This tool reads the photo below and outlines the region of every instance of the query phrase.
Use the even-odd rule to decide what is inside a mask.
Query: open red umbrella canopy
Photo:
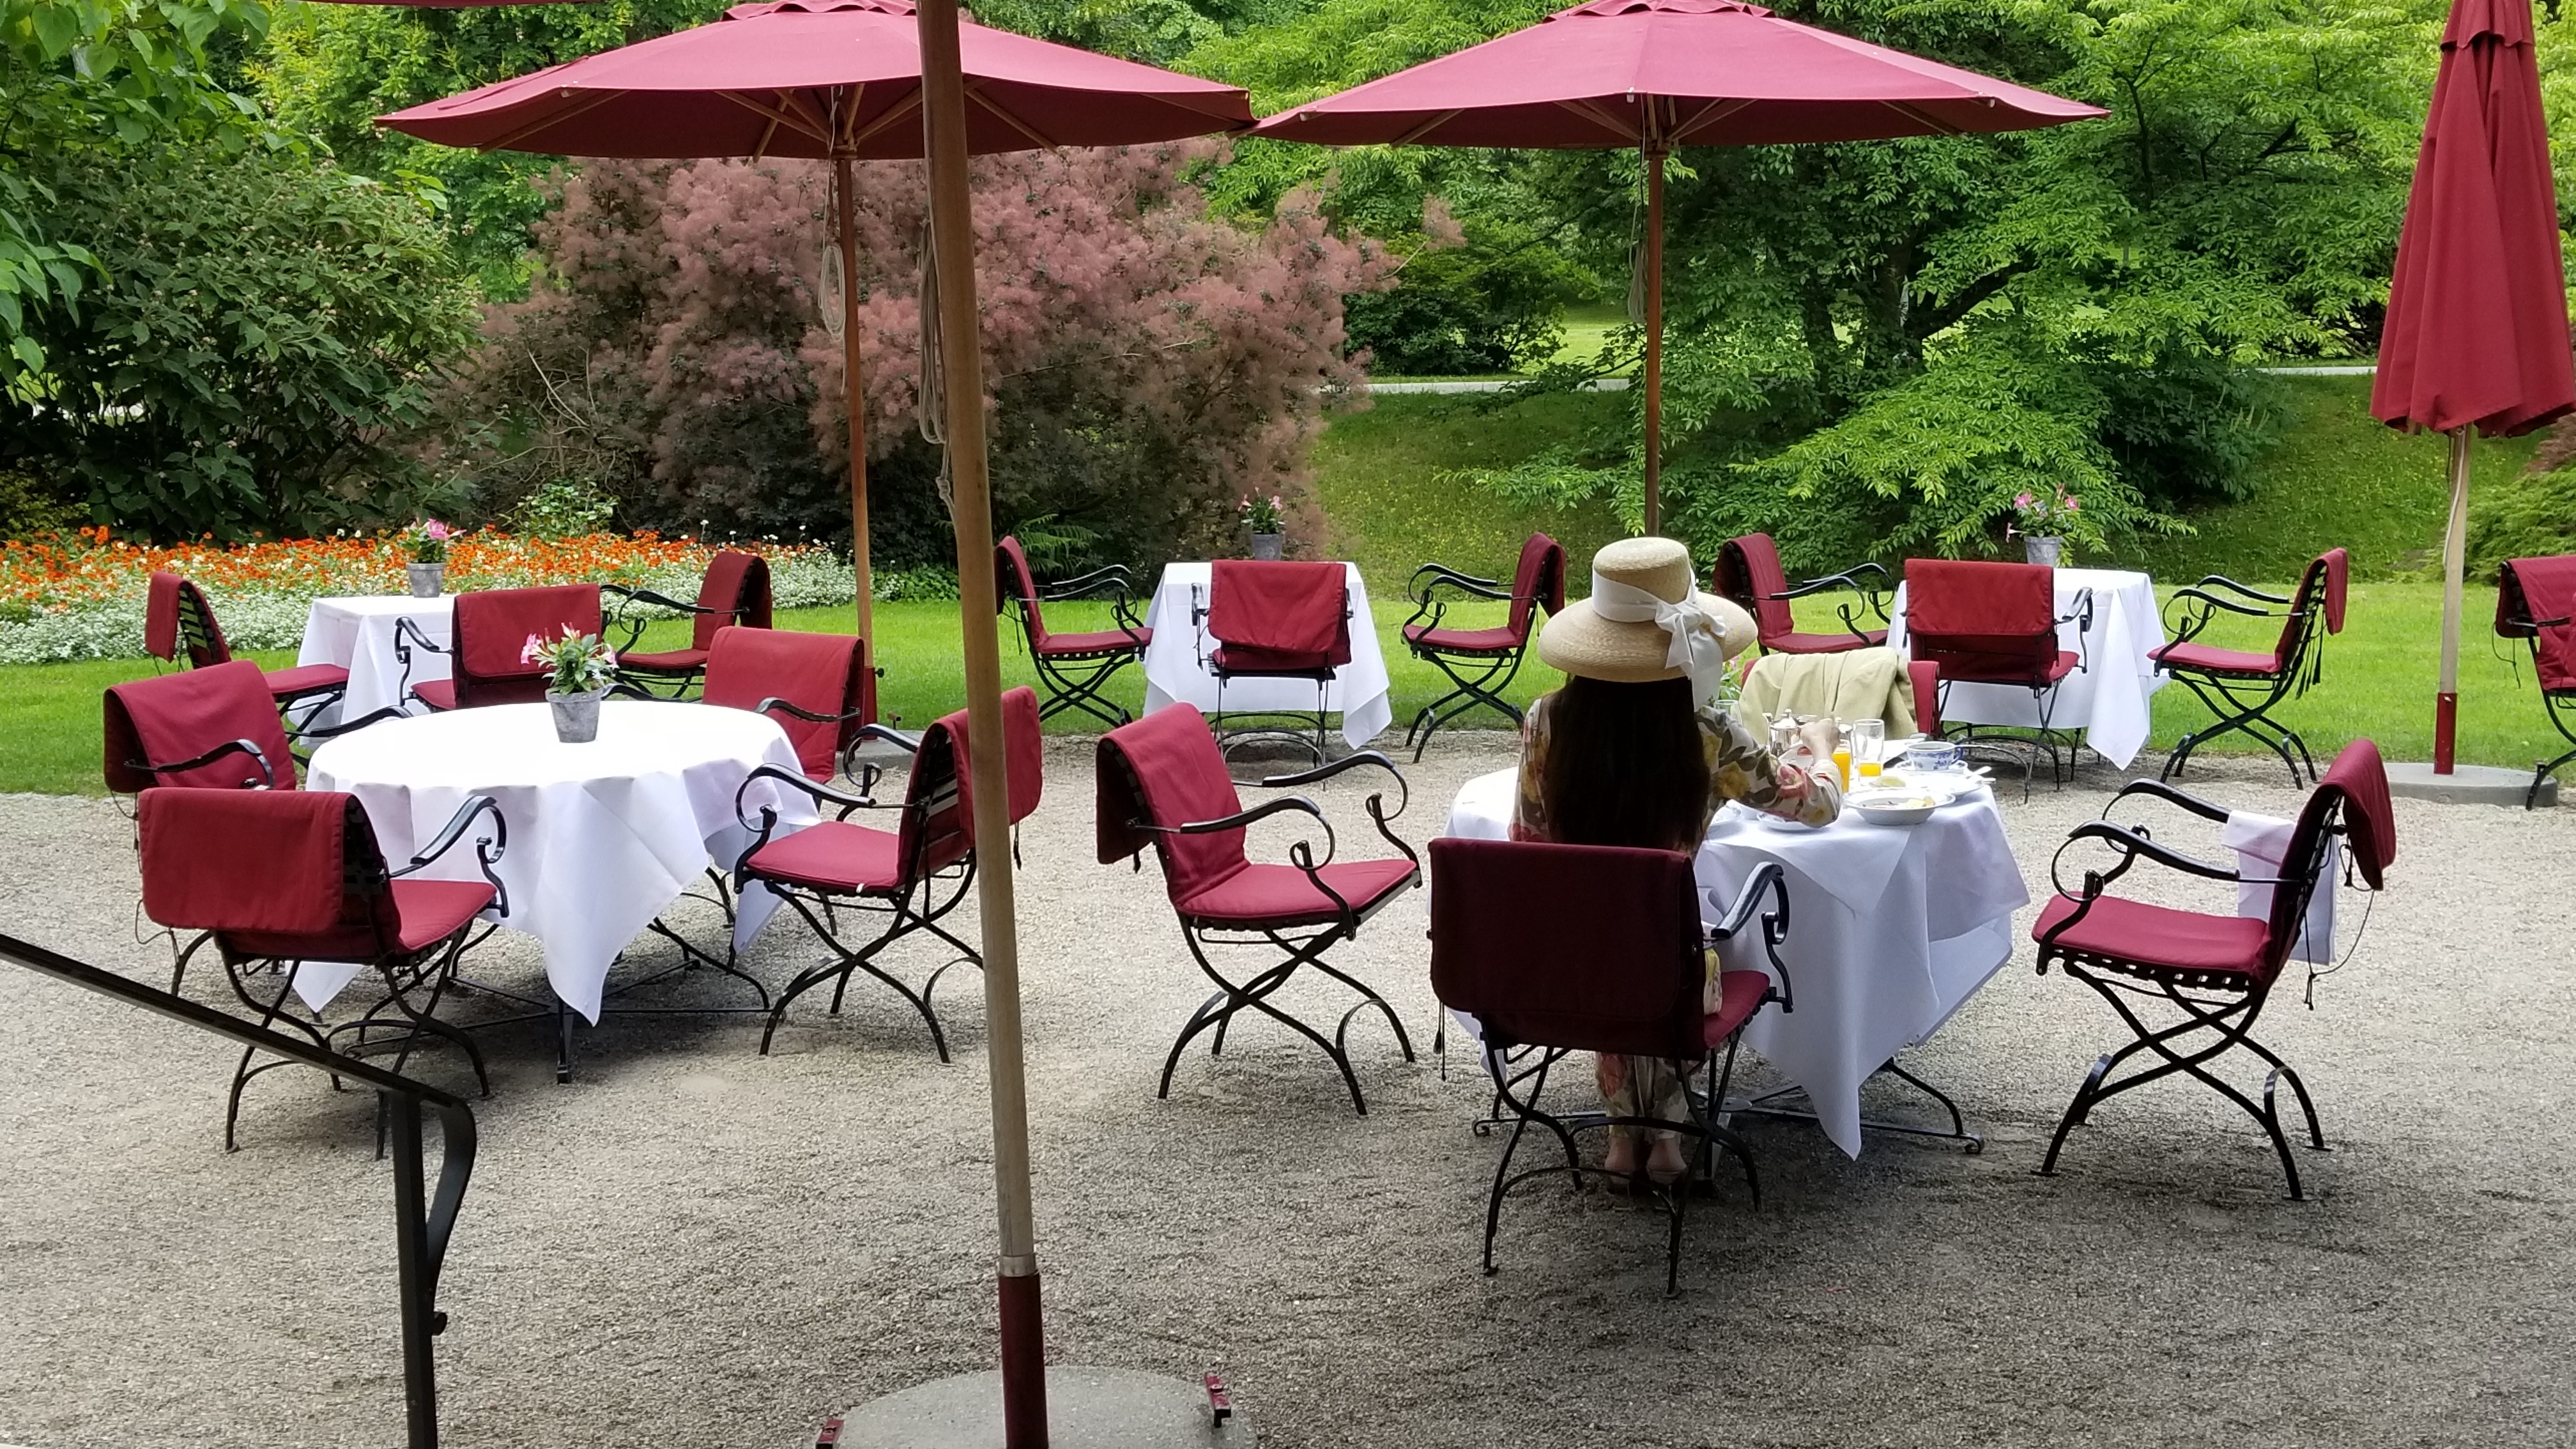
[[[2101,109],[1787,20],[1740,0],[1592,0],[1490,41],[1270,117],[1257,133],[1325,144],[1375,143],[1577,149],[1803,143],[2031,129],[2108,114]]]
[[[721,21],[612,50],[382,117],[379,124],[451,146],[614,158],[765,157],[901,159],[921,157],[919,53],[912,0],[781,0],[733,7]],[[1244,90],[969,23],[960,26],[971,151],[979,154],[1054,147],[1143,144],[1248,127],[1253,119]]]
[[[2518,434],[2576,408],[2576,354],[2571,352],[2556,204],[2528,0],[2458,0],[2442,40],[2442,55],[2397,254],[2372,400],[2373,414],[2391,425],[2446,431],[2473,424],[2491,437]]]

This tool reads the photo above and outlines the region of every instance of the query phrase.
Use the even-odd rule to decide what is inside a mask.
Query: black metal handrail
[[[435,1449],[438,1437],[432,1338],[444,1330],[446,1317],[433,1306],[438,1276],[472,1169],[476,1143],[475,1117],[463,1098],[309,1041],[259,1027],[207,1006],[0,933],[0,958],[90,991],[135,1005],[216,1035],[375,1087],[386,1111],[394,1170],[400,1301],[409,1449]],[[441,1124],[442,1158],[434,1202],[427,1199],[422,1132],[423,1106],[435,1113]]]

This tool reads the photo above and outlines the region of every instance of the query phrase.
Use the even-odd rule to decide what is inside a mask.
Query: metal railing
[[[200,1030],[375,1087],[383,1106],[395,1176],[396,1239],[409,1449],[435,1449],[438,1433],[432,1339],[445,1328],[445,1316],[434,1307],[438,1276],[472,1168],[476,1144],[475,1120],[465,1099],[350,1056],[251,1024],[220,1011],[0,933],[0,958],[53,978],[164,1015]],[[441,1125],[442,1155],[434,1201],[426,1190],[422,1128],[423,1108],[435,1114]]]

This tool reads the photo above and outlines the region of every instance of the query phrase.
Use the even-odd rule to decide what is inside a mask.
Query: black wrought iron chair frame
[[[1745,585],[1740,591],[1719,590],[1750,613],[1758,615],[1757,603],[1766,601],[1789,602],[1827,592],[1846,591],[1859,595],[1859,604],[1876,620],[1882,640],[1889,622],[1888,607],[1895,591],[1886,567],[1866,560],[1838,573],[1800,581],[1773,593],[1761,594],[1752,585],[1750,568],[1739,563],[1730,566]],[[1856,612],[1850,600],[1836,605],[1839,621],[1860,647],[1872,644],[1871,630]],[[1737,548],[1732,539],[1721,545],[1721,552]],[[1766,652],[1757,639],[1756,652]],[[1713,570],[1721,577],[1727,570]]]
[[[857,795],[839,791],[799,773],[765,765],[754,770],[737,790],[736,817],[753,835],[732,876],[736,894],[756,878],[798,913],[833,954],[794,977],[770,1003],[759,1052],[768,1055],[775,1034],[793,1000],[826,981],[835,983],[828,1015],[839,1015],[850,978],[862,971],[889,987],[923,1018],[940,1061],[952,1059],[932,1001],[939,979],[960,964],[982,969],[981,952],[941,924],[973,888],[976,851],[937,871],[926,870],[927,829],[915,829],[912,858],[901,864],[898,889],[890,895],[873,891],[833,892],[750,872],[748,862],[776,831],[777,811],[763,805],[756,820],[743,814],[743,794],[757,780],[770,779],[811,796],[819,807],[839,807],[835,818],[846,822],[857,809],[918,812],[925,820],[958,802],[954,777],[923,799],[885,803],[871,795],[883,768],[856,760],[856,747],[869,740],[885,741],[917,757],[921,742],[882,725],[867,724],[844,753],[843,773],[860,785]],[[935,968],[918,992],[876,963],[877,956],[900,940],[922,931],[938,938],[960,953]],[[840,940],[836,912],[843,908],[886,916],[885,928],[864,946],[853,949]]]
[[[436,1017],[439,1005],[456,981],[456,968],[464,952],[488,938],[497,927],[471,921],[432,944],[408,953],[390,944],[395,924],[384,917],[390,883],[424,870],[456,847],[479,816],[490,815],[492,832],[475,838],[477,870],[495,893],[494,915],[507,914],[507,890],[493,866],[506,851],[507,824],[491,796],[470,795],[435,838],[400,868],[386,869],[361,805],[349,800],[343,885],[370,895],[370,929],[380,949],[363,963],[377,968],[384,992],[354,1019],[336,1022],[309,1020],[292,1010],[295,960],[235,952],[218,933],[205,933],[189,952],[213,938],[233,992],[265,1032],[287,1025],[306,1036],[317,1049],[357,1058],[392,1053],[392,1072],[401,1073],[413,1050],[431,1036],[460,1047],[468,1056],[481,1096],[491,1094],[483,1054],[466,1030]],[[243,1093],[252,1078],[297,1060],[285,1056],[255,1064],[257,1048],[246,1047],[236,1067],[227,1097],[224,1144],[227,1153],[237,1148],[237,1124]],[[251,988],[254,973],[277,985],[265,999]],[[397,1036],[370,1038],[370,1033],[391,1029]],[[426,989],[426,1000],[415,1004],[413,993]]]
[[[1726,1123],[1728,1092],[1742,1037],[1743,1024],[1727,1037],[1722,1053],[1712,1046],[1684,1075],[1705,1076],[1711,1085],[1707,1094],[1684,1089],[1687,1120],[1614,1114],[1594,1109],[1552,1114],[1539,1105],[1550,1069],[1577,1049],[1517,1043],[1487,1023],[1480,1044],[1498,1104],[1511,1109],[1513,1125],[1490,1189],[1483,1244],[1483,1272],[1490,1277],[1498,1272],[1493,1253],[1504,1198],[1524,1181],[1565,1173],[1579,1192],[1590,1172],[1579,1151],[1577,1133],[1618,1127],[1677,1132],[1694,1139],[1690,1170],[1661,1194],[1669,1220],[1667,1295],[1679,1293],[1678,1266],[1688,1201],[1698,1182],[1713,1181],[1714,1151],[1723,1147],[1741,1166],[1753,1207],[1760,1205],[1758,1172],[1748,1144]],[[1696,946],[1705,950],[1731,941],[1760,918],[1762,946],[1772,983],[1760,1002],[1793,1011],[1793,987],[1779,949],[1789,929],[1789,903],[1781,865],[1765,861],[1749,876],[1718,923],[1705,926]],[[1531,1124],[1544,1126],[1558,1139],[1565,1159],[1513,1172],[1511,1163]]]
[[[628,611],[638,604],[672,611],[682,619],[692,620],[701,616],[720,616],[742,625],[754,606],[749,600],[732,609],[714,609],[683,602],[647,588],[611,583],[600,584],[604,604],[611,595],[622,602],[603,619],[603,632],[615,628],[626,630],[624,643],[615,647],[620,658],[619,681],[633,697],[683,701],[703,678],[705,664],[678,671],[630,667],[624,658],[637,647],[644,631],[655,619]],[[655,694],[649,686],[657,681],[668,686],[668,693]]]
[[[1393,1007],[1368,985],[1323,960],[1326,951],[1356,937],[1362,925],[1399,897],[1390,889],[1364,907],[1356,907],[1325,880],[1320,871],[1333,862],[1338,842],[1327,815],[1313,799],[1303,795],[1277,798],[1221,818],[1166,827],[1141,818],[1131,822],[1132,830],[1155,835],[1198,835],[1231,832],[1280,814],[1305,814],[1324,832],[1324,856],[1317,861],[1310,841],[1298,838],[1287,849],[1291,862],[1336,909],[1336,919],[1315,926],[1253,927],[1176,911],[1183,940],[1203,974],[1218,988],[1188,1017],[1165,1059],[1158,1086],[1157,1099],[1167,1099],[1179,1059],[1193,1038],[1212,1029],[1210,1057],[1219,1056],[1235,1015],[1249,1009],[1282,1023],[1320,1047],[1338,1068],[1358,1115],[1367,1115],[1367,1105],[1347,1051],[1347,1034],[1353,1018],[1372,1007],[1383,1013],[1396,1035],[1405,1062],[1417,1059],[1408,1034]],[[1395,811],[1385,811],[1382,792],[1371,793],[1364,805],[1380,836],[1412,865],[1411,886],[1421,886],[1420,856],[1388,827],[1409,805],[1409,786],[1393,761],[1380,751],[1362,751],[1296,774],[1261,779],[1262,788],[1287,788],[1316,783],[1362,766],[1380,767],[1395,777],[1400,793]],[[1308,966],[1363,998],[1342,1014],[1332,1038],[1268,1000]],[[1280,953],[1283,959],[1238,983],[1218,968],[1209,951],[1263,946]],[[1132,798],[1147,798],[1131,775]]]
[[[2296,1070],[2251,1035],[2276,981],[2257,984],[2236,973],[2177,971],[2067,948],[2056,941],[2094,908],[2109,887],[2143,859],[2207,880],[2292,891],[2298,908],[2290,918],[2304,920],[2314,887],[2323,882],[2345,830],[2340,805],[2321,831],[2315,869],[2303,878],[2245,875],[2192,857],[2154,840],[2146,827],[2115,824],[2108,817],[2121,801],[2135,795],[2161,800],[2215,824],[2226,821],[2229,811],[2158,780],[2134,780],[2117,792],[2099,819],[2078,826],[2052,859],[2052,884],[2080,905],[2041,939],[2036,971],[2044,976],[2052,964],[2101,995],[2136,1039],[2098,1058],[2067,1108],[2051,1138],[2038,1173],[2052,1176],[2068,1135],[2111,1097],[2177,1074],[2199,1081],[2233,1103],[2263,1128],[2282,1166],[2291,1200],[2304,1199],[2299,1173],[2277,1110],[2276,1087],[2286,1079],[2299,1105],[2312,1151],[2329,1151],[2310,1093]],[[2269,1065],[2260,1103],[2207,1068],[2213,1060],[2240,1047]],[[2120,856],[2108,869],[2085,871],[2081,892],[2067,890],[2060,870],[2067,850],[2084,840],[2098,840]],[[2181,1014],[2180,1022],[2152,1030],[2131,999],[2158,1001]],[[2159,1061],[2114,1081],[2111,1073],[2143,1050]]]
[[[2576,746],[2576,690],[2554,690],[2542,689],[2541,698],[2548,721],[2572,747]],[[2537,673],[2541,644],[2538,630],[2566,626],[2575,616],[2561,616],[2549,619],[2533,619],[2526,601],[2524,613],[2506,618],[2504,624],[2523,633]],[[2542,788],[2558,770],[2576,760],[2576,747],[2551,759],[2536,762],[2534,775],[2525,797],[2526,810],[2535,809]]]
[[[1018,614],[1025,646],[1041,684],[1040,721],[1073,708],[1113,729],[1134,718],[1124,706],[1106,698],[1102,691],[1115,674],[1140,660],[1146,644],[1143,621],[1136,614],[1133,582],[1125,565],[1111,564],[1069,579],[1042,586],[1029,579],[1037,604],[1103,599],[1111,604],[1114,627],[1129,643],[1083,654],[1041,653],[1036,616],[1010,577],[1000,578],[1004,606]]]
[[[1953,720],[1949,704],[1953,683],[2000,685],[2009,688],[2020,680],[1954,680],[1941,675],[1935,690],[1943,722],[1942,738],[1960,743],[1963,754],[1991,746],[1999,759],[2019,758],[2024,773],[2024,799],[2031,793],[2037,759],[2044,753],[2051,763],[2053,784],[2062,787],[2083,745],[2080,732],[2055,729],[2053,715],[2064,678],[2044,683],[2028,682],[2039,717],[2038,726],[1988,725]],[[2095,613],[2092,589],[2078,589],[2067,614],[2053,617],[2052,627],[2072,622],[2078,623],[2078,661],[2072,673],[2090,673],[2089,647]]]
[[[2321,777],[2301,735],[2270,717],[2270,710],[2313,687],[2321,677],[2323,651],[2319,635],[2325,608],[2324,589],[2313,590],[2302,609],[2293,597],[2268,593],[2213,573],[2177,591],[2168,602],[2173,636],[2168,647],[2195,642],[2221,613],[2280,621],[2299,618],[2288,655],[2277,672],[2259,675],[2206,669],[2159,660],[2156,668],[2189,687],[2217,719],[2211,725],[2182,735],[2169,754],[2159,778],[2176,779],[2196,748],[2230,731],[2246,734],[2269,748],[2289,768],[2294,786],[2315,784]]]
[[[1436,563],[1426,563],[1417,569],[1406,587],[1417,607],[1400,632],[1414,656],[1436,667],[1453,684],[1451,691],[1423,707],[1408,728],[1404,743],[1412,748],[1416,764],[1433,733],[1479,706],[1494,708],[1519,726],[1524,712],[1501,697],[1524,663],[1540,603],[1551,595],[1552,582],[1544,570],[1526,599],[1497,580],[1468,575]],[[1426,643],[1416,635],[1440,629],[1450,602],[1438,596],[1444,588],[1465,597],[1516,604],[1527,602],[1532,612],[1532,628],[1507,650],[1475,651],[1448,649]]]
[[[1230,670],[1220,665],[1214,655],[1223,647],[1222,640],[1212,649],[1206,629],[1213,587],[1212,583],[1192,586],[1191,612],[1200,663],[1217,685],[1216,708],[1207,715],[1221,752],[1231,765],[1232,752],[1241,747],[1265,741],[1283,742],[1309,754],[1319,768],[1332,759],[1328,743],[1330,690],[1342,666],[1337,665],[1309,670]],[[1228,683],[1235,678],[1309,680],[1316,686],[1317,704],[1313,712],[1285,709],[1245,711],[1229,714],[1223,700]],[[1265,718],[1296,721],[1297,729],[1279,727],[1223,728],[1231,720]],[[1356,611],[1345,598],[1344,611],[1345,628],[1355,617]],[[1304,732],[1304,724],[1310,717],[1314,725],[1311,738]]]

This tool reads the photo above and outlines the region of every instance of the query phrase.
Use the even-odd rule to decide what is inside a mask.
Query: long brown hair
[[[1709,770],[1688,678],[1641,683],[1616,683],[1575,676],[1547,703],[1548,745],[1540,784],[1548,834],[1553,843],[1695,850],[1701,837],[1709,792]]]

